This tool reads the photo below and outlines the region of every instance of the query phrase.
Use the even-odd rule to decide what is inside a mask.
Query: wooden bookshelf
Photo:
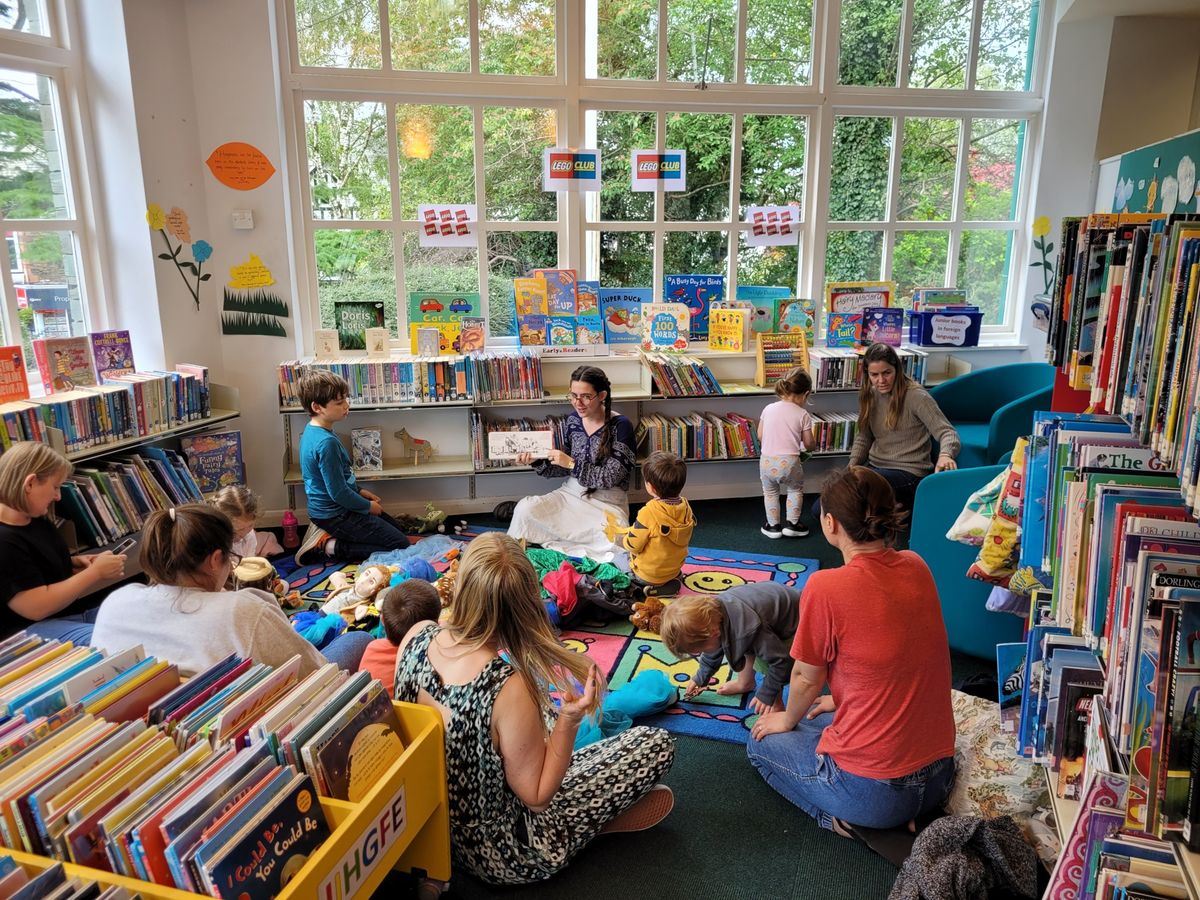
[[[468,456],[436,456],[431,460],[414,465],[411,461],[384,458],[382,470],[377,471],[355,470],[354,475],[357,482],[418,478],[445,477],[475,474],[473,459]],[[283,482],[288,485],[303,485],[303,478],[299,465],[289,466]]]

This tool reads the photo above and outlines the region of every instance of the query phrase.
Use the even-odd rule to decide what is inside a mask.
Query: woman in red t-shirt
[[[827,541],[843,553],[844,567],[812,573],[801,594],[799,625],[791,651],[794,662],[786,711],[763,715],[753,727],[747,754],[769,784],[825,827],[845,834],[844,823],[874,828],[893,828],[943,804],[954,782],[954,739],[949,648],[935,583],[927,565],[914,553],[889,548],[903,524],[889,483],[867,467],[854,466],[827,479],[820,501],[820,523]]]

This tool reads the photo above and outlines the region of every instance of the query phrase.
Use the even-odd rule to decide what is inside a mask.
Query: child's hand
[[[380,497],[369,491],[365,489],[360,488],[359,492],[361,496],[370,501],[380,502]]]
[[[376,516],[381,516],[383,512],[381,504],[377,499],[372,499],[370,502],[370,514]]]
[[[706,688],[705,684],[700,684],[693,680],[686,689],[683,696],[684,699],[691,699],[703,692]]]
[[[835,705],[832,696],[827,694],[820,697],[812,705],[804,717],[807,719],[812,719],[818,716],[835,710]]]
[[[758,715],[763,716],[772,711],[777,711],[772,704],[767,704],[755,697],[750,700],[749,706],[752,711]]]

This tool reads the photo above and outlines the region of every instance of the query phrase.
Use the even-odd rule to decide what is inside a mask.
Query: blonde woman
[[[446,747],[454,864],[493,884],[523,884],[547,879],[560,870],[598,833],[647,829],[662,820],[674,805],[670,789],[658,783],[673,762],[674,743],[662,729],[638,727],[573,752],[576,734],[583,717],[598,711],[605,680],[585,656],[570,651],[557,640],[542,604],[534,569],[514,539],[493,531],[472,541],[463,559],[447,626],[421,621],[408,632],[399,652],[395,682],[395,699],[422,703],[439,710],[447,724]],[[559,688],[564,698],[556,713],[551,698],[551,684]]]
[[[46,516],[52,504],[60,499],[61,484],[72,474],[73,465],[53,448],[38,442],[19,442],[0,456],[0,596],[0,637],[24,629],[48,639],[70,640],[77,644],[88,644],[92,633],[92,616],[88,613],[52,618],[104,582],[119,579],[124,573],[125,556],[108,552],[92,555],[71,555],[68,547]]]

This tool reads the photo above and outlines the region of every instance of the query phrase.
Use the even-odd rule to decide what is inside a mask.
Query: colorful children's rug
[[[660,670],[684,691],[698,667],[697,659],[675,660],[653,632],[639,631],[625,619],[603,623],[590,623],[562,633],[563,643],[591,657],[607,677],[610,689],[617,689],[645,670]],[[718,594],[729,588],[748,583],[774,581],[800,590],[810,573],[818,569],[818,560],[696,548],[692,548],[682,570],[685,594]],[[747,706],[751,695],[722,696],[709,689],[692,700],[682,701],[657,716],[639,719],[636,724],[657,725],[673,732],[736,743],[744,743],[756,716]],[[328,592],[328,578],[341,564],[301,566],[287,579],[307,599],[318,600]],[[717,671],[715,681],[719,685],[735,675],[726,664]],[[449,563],[435,560],[434,568],[443,571]],[[476,535],[469,532],[460,537],[467,539]]]

